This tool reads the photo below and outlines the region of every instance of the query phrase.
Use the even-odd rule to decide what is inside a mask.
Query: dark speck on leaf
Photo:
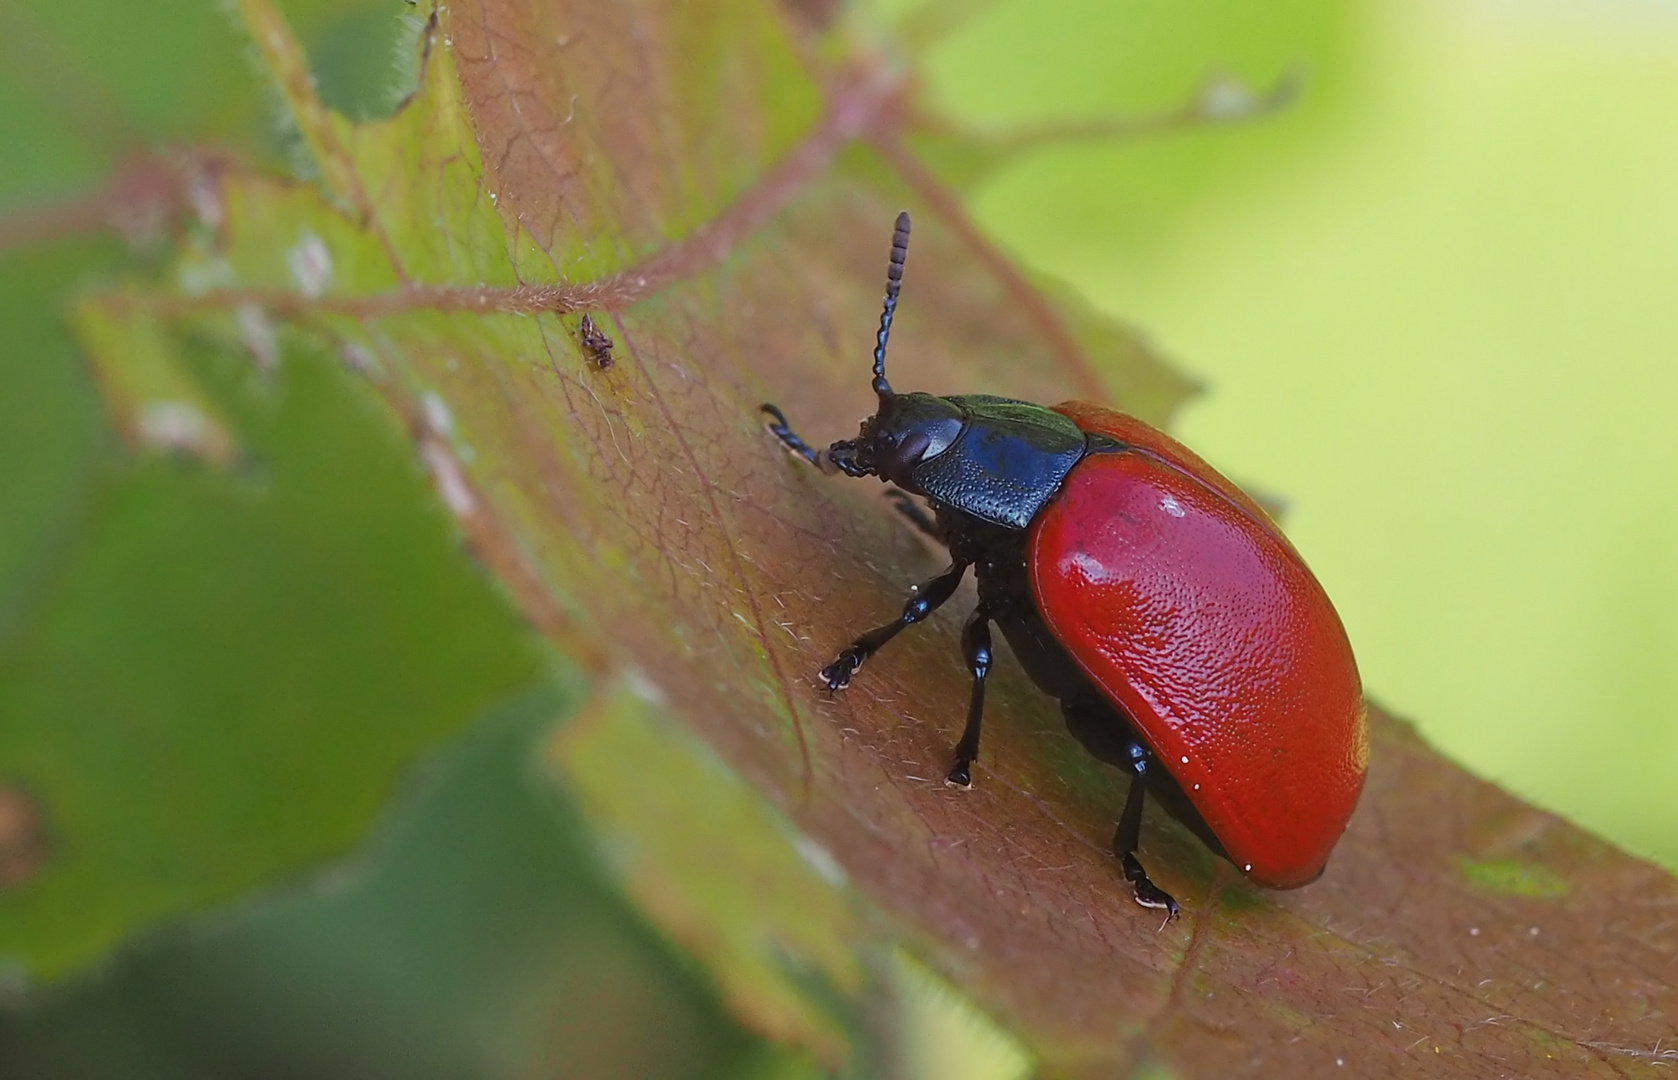
[[[604,371],[612,367],[614,362],[612,351],[614,344],[612,339],[599,330],[591,315],[584,313],[580,325],[580,344],[590,355],[597,369]]]

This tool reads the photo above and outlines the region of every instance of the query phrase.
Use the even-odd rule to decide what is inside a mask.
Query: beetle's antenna
[[[885,359],[887,344],[897,304],[908,246],[911,226],[909,213],[905,211],[899,214],[896,221],[888,270],[888,281],[874,356],[873,387],[877,394],[881,413],[885,412],[896,396],[885,377]]]

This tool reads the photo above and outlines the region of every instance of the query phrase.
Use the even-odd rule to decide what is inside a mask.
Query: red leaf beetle
[[[855,437],[818,452],[793,433],[780,410],[765,404],[771,430],[788,449],[826,470],[879,478],[926,500],[932,515],[907,502],[905,514],[949,549],[953,565],[915,591],[896,620],[859,636],[819,673],[830,693],[845,688],[863,663],[903,629],[921,621],[949,599],[970,567],[976,574],[979,601],[962,631],[962,650],[973,680],[968,714],[947,782],[965,789],[978,756],[985,683],[991,664],[990,623],[996,622],[1034,683],[1059,701],[1068,729],[1096,758],[1124,769],[1133,778],[1112,845],[1140,905],[1178,912],[1176,900],[1152,883],[1136,856],[1145,792],[1258,885],[1290,889],[1316,880],[1349,820],[1364,783],[1370,746],[1359,676],[1343,626],[1317,580],[1262,509],[1192,452],[1139,420],[1100,406],[1074,401],[1050,408],[995,396],[895,393],[885,378],[885,355],[907,252],[911,220],[906,212],[897,218],[872,372],[878,407]]]

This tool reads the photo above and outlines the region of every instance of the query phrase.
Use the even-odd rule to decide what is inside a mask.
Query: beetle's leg
[[[1134,853],[1139,844],[1147,771],[1153,761],[1151,752],[1134,740],[1129,743],[1129,770],[1132,776],[1126,802],[1113,842],[1113,851],[1121,862],[1125,878],[1132,883],[1137,903],[1145,907],[1167,910],[1171,918],[1178,915],[1179,907],[1175,899],[1153,884]]]
[[[889,488],[886,496],[893,501],[894,508],[919,531],[941,544],[945,544],[947,539],[932,515],[907,492],[896,488]]]
[[[923,620],[947,601],[957,588],[970,564],[957,560],[947,571],[916,589],[897,620],[872,630],[859,637],[818,674],[830,693],[845,688],[854,674],[866,660],[904,629]]]
[[[786,418],[780,409],[772,404],[765,403],[760,406],[760,410],[773,419],[766,426],[783,444],[787,449],[802,457],[813,465],[820,466],[818,451],[807,444],[802,438],[792,431]]]
[[[981,604],[971,615],[963,630],[962,640],[963,652],[973,679],[969,709],[963,733],[955,751],[955,761],[946,778],[946,783],[963,788],[972,787],[971,766],[978,758],[986,680],[991,661],[990,611]]]

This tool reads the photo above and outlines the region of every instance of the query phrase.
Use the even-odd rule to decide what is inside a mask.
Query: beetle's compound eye
[[[916,436],[922,436],[925,440],[914,463],[927,460],[945,451],[959,435],[964,425],[964,421],[957,417],[947,417],[922,423],[916,430]]]

